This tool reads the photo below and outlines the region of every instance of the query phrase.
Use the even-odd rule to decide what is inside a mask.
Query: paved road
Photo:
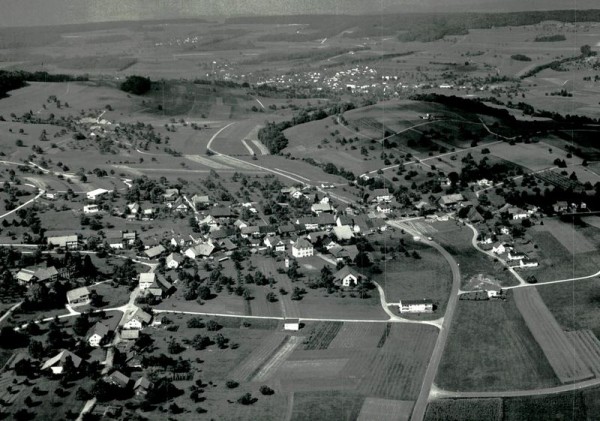
[[[511,267],[508,264],[505,260],[490,252],[481,249],[477,243],[477,238],[479,234],[478,230],[472,225],[466,222],[466,225],[472,230],[474,234],[471,241],[473,247],[480,252],[494,259],[495,259],[508,269],[509,272],[513,275],[520,285],[527,285],[527,282]]]
[[[22,303],[22,302],[23,301],[19,302],[14,305],[3,314],[0,318],[0,323],[2,323],[6,318],[10,316],[10,314],[19,307]]]
[[[217,151],[211,147],[212,143],[221,132],[235,123],[230,123],[214,134],[207,144],[207,150],[209,150],[218,156],[224,156],[231,160],[236,161],[242,164],[252,166],[263,171],[269,172],[291,180],[297,183],[310,187],[316,188],[320,193],[325,194],[345,204],[350,204],[354,202],[329,191],[325,191],[317,185],[310,184],[305,177],[285,171],[262,166],[248,161],[242,160],[237,158]]]
[[[0,214],[0,219],[2,219],[8,216],[22,208],[32,203],[38,199],[44,194],[45,194],[45,190],[40,189],[38,195],[28,201],[24,203],[12,210],[1,215]]]
[[[459,266],[455,259],[440,245],[432,241],[423,239],[420,241],[434,248],[443,256],[450,266],[453,280],[452,287],[440,331],[425,374],[419,395],[415,403],[411,417],[411,421],[422,421],[424,418],[430,394],[446,344],[450,327],[458,301],[461,278]],[[415,236],[421,236],[421,234],[393,221],[388,221],[388,224],[398,229],[402,229],[407,232]]]

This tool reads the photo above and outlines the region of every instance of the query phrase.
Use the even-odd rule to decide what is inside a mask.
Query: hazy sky
[[[397,12],[456,11],[508,11],[558,9],[581,9],[600,8],[600,0],[0,0],[0,26],[17,26],[48,25],[125,20],[139,20],[169,18],[194,18],[208,16],[258,15],[313,14],[365,14]]]

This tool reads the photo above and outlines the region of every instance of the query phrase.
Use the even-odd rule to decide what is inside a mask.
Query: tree
[[[593,52],[592,51],[591,46],[586,44],[580,47],[580,51],[582,56],[587,57],[591,56]]]
[[[125,81],[121,84],[120,89],[126,92],[131,93],[135,95],[142,95],[150,90],[151,86],[151,81],[149,78],[133,75],[127,77]]]
[[[218,331],[222,326],[214,320],[210,320],[206,323],[206,327],[208,331]]]
[[[202,350],[209,346],[211,343],[209,336],[197,335],[192,339],[191,346],[196,350]]]
[[[44,348],[41,342],[33,340],[31,340],[28,347],[28,353],[31,357],[35,359],[39,359],[43,356],[44,352]]]
[[[278,300],[276,294],[272,292],[270,292],[266,294],[266,299],[267,301],[273,303],[271,302],[276,302]]]
[[[88,315],[85,313],[81,313],[76,319],[73,325],[73,330],[78,336],[82,336],[85,335],[88,330],[89,330],[90,324]]]
[[[90,399],[91,399],[92,396],[88,391],[81,387],[79,387],[76,392],[76,399],[82,401],[86,401]]]
[[[209,299],[211,296],[211,291],[209,287],[204,285],[203,285],[199,287],[197,293],[199,299],[204,301]]]

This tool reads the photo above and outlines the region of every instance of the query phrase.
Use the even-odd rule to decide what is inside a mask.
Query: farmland
[[[598,307],[598,300],[600,300],[600,282],[596,279],[585,280],[547,285],[543,285],[536,288],[549,309],[563,329],[570,330],[591,329],[595,335],[600,335],[600,330],[597,325],[600,320],[600,310]]]
[[[592,377],[593,374],[584,363],[563,331],[544,303],[541,297],[535,288],[522,288],[514,290],[514,299],[517,307],[521,313],[529,330],[539,345],[559,380],[564,383],[580,381]]]
[[[502,399],[444,399],[432,401],[428,406],[425,421],[477,421],[481,420],[498,421],[502,421],[503,417],[502,403]]]
[[[509,296],[508,300],[491,302],[459,301],[455,317],[450,330],[448,341],[436,380],[436,385],[443,389],[455,391],[481,391],[525,389],[554,386],[558,384],[558,380],[539,346],[530,332],[513,299]]]

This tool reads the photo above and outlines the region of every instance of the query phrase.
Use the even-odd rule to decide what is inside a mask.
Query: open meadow
[[[506,301],[459,301],[435,384],[442,389],[454,391],[480,391],[533,389],[558,385],[559,381],[516,306],[510,292]]]

